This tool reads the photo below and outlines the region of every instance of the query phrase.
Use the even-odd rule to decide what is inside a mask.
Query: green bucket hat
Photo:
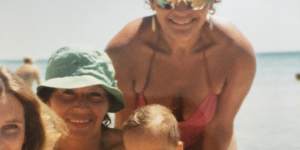
[[[78,49],[74,49],[67,47],[63,47],[58,50],[49,58],[46,70],[46,75],[45,80],[42,84],[38,86],[37,91],[38,95],[46,88],[52,88],[71,89],[84,87],[96,85],[100,85],[115,98],[110,101],[109,112],[116,112],[120,110],[124,107],[124,102],[122,93],[119,89],[117,85],[117,81],[115,79],[115,72],[111,61],[107,54],[103,52],[93,51],[95,52],[89,52]]]

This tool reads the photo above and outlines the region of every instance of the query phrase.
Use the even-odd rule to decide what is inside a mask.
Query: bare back
[[[23,64],[22,66],[17,69],[16,74],[21,78],[22,78],[25,83],[30,87],[32,87],[33,82],[35,82],[36,81],[38,85],[40,83],[39,74],[39,73],[38,69],[34,66],[30,64]]]

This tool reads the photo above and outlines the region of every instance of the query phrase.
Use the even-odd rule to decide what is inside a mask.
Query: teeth
[[[88,120],[70,120],[70,122],[75,123],[88,123],[90,121]]]
[[[182,25],[188,24],[192,22],[192,20],[189,20],[177,21],[173,19],[171,19],[174,23]]]

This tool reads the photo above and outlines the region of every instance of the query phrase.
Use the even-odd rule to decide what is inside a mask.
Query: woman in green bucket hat
[[[105,53],[97,52],[89,52],[76,49],[72,49],[68,47],[64,47],[55,52],[49,59],[47,67],[45,81],[37,89],[37,93],[41,99],[53,109],[66,123],[69,130],[69,135],[59,140],[56,145],[56,148],[60,150],[85,150],[122,149],[122,138],[121,131],[114,129],[108,127],[111,122],[107,112],[116,112],[122,109],[124,106],[122,94],[118,87],[115,78],[115,72],[110,59]]]

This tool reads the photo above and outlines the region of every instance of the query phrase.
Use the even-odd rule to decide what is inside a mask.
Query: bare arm
[[[251,86],[255,73],[255,58],[250,47],[248,50],[242,50],[235,60],[233,65],[227,77],[225,85],[223,91],[219,97],[219,99],[216,113],[213,119],[206,128],[204,133],[203,150],[227,150],[232,138],[234,122],[234,119],[241,105]]]
[[[118,51],[120,50],[107,49],[106,53],[107,52],[111,58],[116,71],[116,78],[118,81],[118,85],[121,90],[122,90],[125,102],[125,107],[120,112],[116,113],[115,127],[117,128],[121,128],[124,121],[125,122],[129,116],[134,110],[134,105],[135,93],[133,89],[132,69],[131,68],[130,62],[127,61],[127,53],[123,54],[119,54],[123,52]]]
[[[116,126],[117,128],[121,128],[122,124],[127,120],[129,116],[135,109],[135,93],[134,89],[133,80],[134,80],[133,73],[136,69],[133,68],[133,64],[135,64],[136,57],[137,57],[133,51],[134,47],[129,46],[135,37],[136,34],[142,21],[141,18],[130,23],[123,28],[109,43],[105,50],[108,54],[112,60],[114,67],[116,71],[116,78],[118,81],[118,85],[123,92],[124,94],[124,99],[126,104],[124,110],[123,108],[120,112],[116,113]]]

